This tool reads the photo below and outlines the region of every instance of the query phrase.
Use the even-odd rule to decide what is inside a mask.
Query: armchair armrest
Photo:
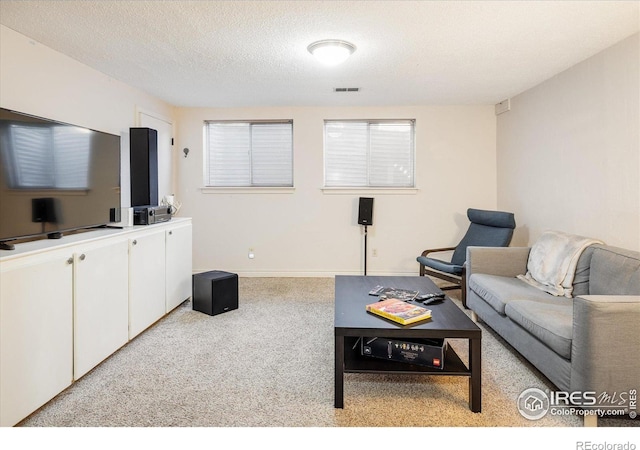
[[[456,247],[444,247],[442,248],[427,249],[422,252],[421,256],[424,257],[432,253],[446,252],[455,250]],[[427,271],[426,266],[419,262],[419,275],[424,276]],[[443,278],[449,281],[455,282],[455,278],[453,281],[449,276],[444,276]],[[433,259],[438,259],[437,257]]]
[[[530,247],[475,247],[471,246],[467,248],[466,262],[467,268],[466,273],[467,279],[474,273],[479,273],[509,277],[514,277],[520,274],[525,274],[527,269],[527,265]]]
[[[620,393],[639,388],[638,381],[640,377],[640,359],[636,358],[640,344],[640,338],[637,331],[640,320],[640,295],[586,295],[573,298],[573,332],[571,358],[571,390],[594,391],[598,394],[605,392],[612,396],[614,392]]]
[[[444,248],[439,248],[431,249],[427,249],[422,252],[421,256],[426,256],[431,253],[434,253],[447,251],[451,251],[456,249],[456,247],[446,247]]]

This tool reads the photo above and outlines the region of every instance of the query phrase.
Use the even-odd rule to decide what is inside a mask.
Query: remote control
[[[444,295],[442,296],[432,297],[423,301],[422,302],[423,305],[427,305],[432,304],[438,302],[440,302],[444,300]]]
[[[369,290],[369,295],[377,296],[383,292],[385,291],[385,287],[381,285],[376,285],[370,292]]]

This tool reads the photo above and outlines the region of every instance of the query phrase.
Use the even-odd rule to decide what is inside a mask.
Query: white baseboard
[[[205,269],[203,270],[194,270],[193,273],[200,273],[212,270],[223,270],[226,272],[235,273],[240,277],[255,277],[276,278],[280,277],[307,278],[332,278],[338,275],[363,275],[363,272],[308,272],[286,271],[235,271],[232,269]],[[366,276],[418,276],[418,274],[414,272],[408,273],[402,272],[398,273],[382,272],[368,272]]]

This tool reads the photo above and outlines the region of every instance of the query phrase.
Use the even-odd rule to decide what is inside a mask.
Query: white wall
[[[368,274],[417,274],[418,266],[415,257],[425,248],[455,245],[469,225],[465,213],[468,207],[494,209],[497,203],[496,185],[495,118],[492,106],[446,106],[363,108],[311,108],[177,109],[139,90],[130,87],[6,27],[0,27],[0,106],[32,114],[120,135],[123,139],[122,205],[129,205],[128,128],[137,125],[137,111],[151,112],[174,120],[177,140],[174,149],[175,193],[182,206],[179,215],[194,217],[194,271],[221,269],[245,275],[331,276],[337,273],[363,273],[363,229],[357,223],[358,196],[375,197],[374,226],[369,228]],[[404,194],[375,191],[352,191],[340,194],[323,194],[323,159],[322,150],[323,120],[343,118],[416,118],[417,190]],[[202,193],[202,130],[204,119],[280,119],[294,119],[294,163],[295,189],[289,193]],[[254,248],[256,259],[247,259],[248,248]],[[183,147],[190,148],[189,158],[182,157]],[[370,256],[374,248],[379,256]]]
[[[640,154],[639,131],[640,74],[639,70],[640,36],[637,34],[586,60],[512,99],[510,111],[497,117],[498,207],[514,211],[518,225],[512,245],[532,244],[544,230],[553,229],[601,239],[608,244],[640,251]]]
[[[122,166],[121,181],[123,206],[130,206],[129,175],[129,149],[128,132],[130,127],[137,126],[137,110],[153,111],[165,117],[173,117],[173,107],[139,90],[133,88],[4,26],[0,26],[0,106],[9,109],[122,136]]]
[[[176,170],[180,182],[176,195],[182,203],[181,215],[194,217],[194,271],[217,269],[239,273],[245,276],[332,276],[336,274],[363,274],[363,228],[357,224],[358,200],[360,196],[374,196],[374,226],[369,228],[367,274],[418,274],[418,265],[415,258],[426,248],[456,245],[468,226],[467,207],[494,209],[496,205],[495,115],[492,106],[418,107],[315,108],[309,107],[248,108],[232,109],[181,108],[177,110],[177,145],[179,154],[186,146],[190,151],[187,158],[178,158]],[[368,119],[391,118],[416,119],[416,170],[417,190],[406,194],[360,190],[337,194],[323,192],[323,119]],[[285,193],[242,193],[233,190],[213,193],[203,193],[203,121],[224,119],[294,119],[294,191]],[[249,247],[255,250],[255,259],[247,259]],[[372,258],[373,248],[379,255]]]

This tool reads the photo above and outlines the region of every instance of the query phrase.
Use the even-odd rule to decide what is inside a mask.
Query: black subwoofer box
[[[193,310],[199,311],[212,316],[232,310],[238,309],[238,275],[232,273],[221,271],[211,271],[192,275],[193,299]]]

